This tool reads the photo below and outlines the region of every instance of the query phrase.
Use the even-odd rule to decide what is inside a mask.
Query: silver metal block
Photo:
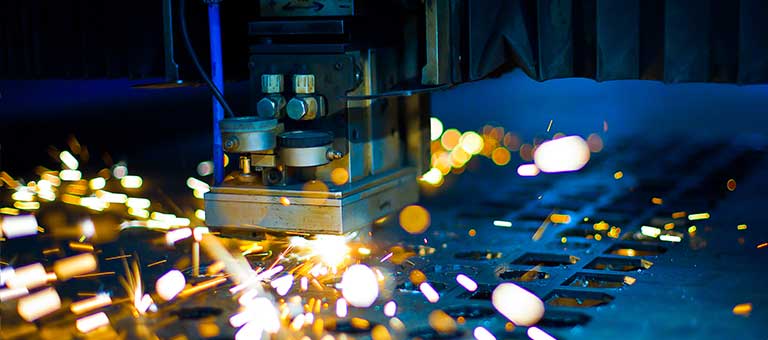
[[[406,205],[414,203],[418,200],[418,187],[416,183],[416,171],[412,168],[402,169],[354,183],[332,188],[328,191],[302,190],[301,185],[286,187],[269,187],[253,185],[224,185],[213,188],[211,192],[205,194],[206,223],[210,226],[214,227],[273,232],[300,232],[312,234],[343,234],[370,226],[375,220],[396,212]]]

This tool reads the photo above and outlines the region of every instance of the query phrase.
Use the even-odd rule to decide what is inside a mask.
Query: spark
[[[144,314],[151,304],[149,300],[149,304],[144,297],[144,293],[139,262],[134,256],[135,259],[131,262],[130,267],[126,259],[122,259],[125,275],[118,278],[118,279],[125,291],[135,311],[139,314]],[[90,275],[96,275],[101,273],[99,273]]]
[[[181,228],[168,231],[165,236],[166,244],[170,246],[175,244],[177,242],[187,238],[191,237],[193,233],[192,229],[188,228]]]
[[[606,222],[601,220],[601,221],[594,224],[593,225],[593,229],[597,231],[605,231],[610,229],[610,225]]]
[[[429,302],[434,303],[438,302],[440,297],[437,291],[427,282],[423,282],[419,285],[419,289],[425,297]]]
[[[380,261],[380,263],[382,263],[386,261],[392,257],[394,253],[391,252],[389,253],[383,257]]]
[[[40,263],[35,263],[14,269],[14,274],[5,281],[7,287],[13,289],[21,288],[32,289],[45,285],[47,282],[47,273],[44,266]]]
[[[4,236],[9,239],[34,235],[36,235],[38,231],[38,223],[36,217],[33,215],[19,215],[15,216],[5,216],[2,220],[0,227]]]
[[[98,190],[103,189],[106,185],[106,180],[101,177],[97,177],[92,179],[89,182],[89,187],[93,190]]]
[[[92,244],[70,241],[68,244],[69,248],[73,250],[84,252],[93,252],[94,248]]]
[[[314,239],[308,239],[301,237],[292,237],[288,240],[293,247],[299,248],[299,251],[305,251],[308,253],[307,258],[317,258],[325,265],[332,268],[337,268],[345,262],[349,254],[350,249],[347,244],[348,236],[326,235],[316,235]]]
[[[34,193],[29,189],[26,187],[20,187],[17,191],[12,194],[11,198],[14,200],[18,201],[29,202],[34,200]]]
[[[549,218],[552,223],[561,224],[565,224],[570,223],[571,219],[570,215],[553,213],[554,214],[551,214]]]
[[[702,220],[711,218],[709,213],[697,213],[695,214],[690,214],[688,217],[688,219],[692,221],[697,220]]]
[[[147,265],[148,268],[151,267],[162,264],[167,262],[168,261],[164,259],[162,260],[161,260],[151,263]]]
[[[195,217],[202,221],[205,221],[206,217],[205,211],[200,209],[196,209],[198,210],[195,210]]]
[[[376,275],[370,267],[362,264],[356,264],[347,268],[343,274],[340,284],[343,298],[351,305],[360,308],[366,308],[372,305],[379,295],[379,290],[378,281]]]
[[[512,222],[503,220],[494,220],[493,223],[494,226],[500,227],[504,227],[509,228],[507,227],[512,227]]]
[[[157,279],[155,287],[158,295],[159,296],[166,301],[170,301],[184,289],[186,282],[184,275],[180,271],[176,270],[171,270]]]
[[[279,198],[279,202],[284,206],[289,206],[291,204],[290,200],[286,197],[283,196]]]
[[[768,242],[764,242],[764,243],[759,244],[755,247],[758,249],[760,249],[768,246]]]
[[[133,216],[143,218],[149,218],[150,214],[150,212],[149,211],[144,209],[128,208],[128,213]]]
[[[624,175],[622,171],[616,171],[613,176],[614,178],[614,179],[618,180],[622,178],[623,178]]]
[[[534,164],[520,164],[517,169],[517,173],[519,176],[526,177],[530,177],[537,176],[540,172],[539,168]]]
[[[29,294],[29,290],[24,287],[19,288],[0,288],[0,302],[6,302]]]
[[[680,242],[682,241],[682,237],[676,235],[664,234],[665,235],[662,235],[658,238],[662,241],[671,242]]]
[[[154,302],[153,300],[149,294],[144,294],[138,301],[133,304],[135,308],[139,314],[143,314],[147,312],[150,308]]]
[[[673,219],[685,218],[687,214],[686,213],[685,211],[677,211],[679,212],[675,212],[671,215]]]
[[[68,170],[63,170],[59,172],[59,176],[62,181],[79,181],[82,177],[82,175],[80,171],[76,170],[72,170],[66,169]]]
[[[89,274],[85,274],[73,276],[73,278],[80,279],[90,278],[94,278],[104,276],[115,275],[115,272],[111,271],[106,271],[108,272],[101,272]]]
[[[545,219],[532,236],[532,240],[537,241],[543,236],[543,234],[549,225],[551,221],[549,217]]]
[[[456,277],[456,281],[463,287],[469,291],[474,292],[478,287],[477,283],[469,277],[463,274],[458,274]]]
[[[652,203],[656,205],[662,205],[663,203],[663,199],[659,197],[652,197],[651,200]]]
[[[6,215],[10,215],[14,216],[19,214],[19,210],[14,208],[6,207],[2,207],[4,208],[0,208],[0,214]]]
[[[474,328],[473,334],[476,340],[496,340],[496,337],[489,331],[485,328],[481,326]]]
[[[569,136],[544,142],[537,147],[534,153],[534,161],[537,168],[546,173],[551,173],[577,171],[584,167],[589,160],[590,156],[589,148],[585,140],[579,136]]]
[[[745,230],[747,229],[747,225],[745,224],[740,224],[738,225],[737,226],[737,230]]]
[[[178,294],[178,297],[183,298],[214,287],[226,282],[227,278],[225,277],[218,277],[205,281],[201,282],[193,286],[186,288]]]
[[[112,300],[109,295],[104,293],[100,293],[93,297],[77,301],[72,303],[70,307],[71,312],[77,315],[83,314],[94,310],[100,308],[108,306],[112,304]]]
[[[350,324],[351,324],[353,328],[361,329],[365,330],[370,328],[370,323],[368,320],[360,318],[355,317],[350,320]]]
[[[531,340],[557,340],[554,337],[537,327],[531,327],[527,329],[527,334]]]
[[[14,276],[15,272],[13,268],[11,267],[7,267],[0,269],[0,286],[2,286],[6,284],[7,279]]]
[[[751,313],[752,309],[752,304],[750,303],[743,303],[735,306],[732,310],[733,314],[738,315],[747,316]]]
[[[57,260],[53,266],[54,271],[58,279],[64,281],[77,276],[97,271],[98,263],[96,256],[90,253],[84,253],[77,255]]]
[[[53,288],[47,288],[45,289],[19,299],[17,306],[17,312],[26,321],[31,322],[56,311],[61,307],[61,300],[57,291]]]
[[[272,280],[270,284],[276,291],[280,296],[285,296],[290,290],[293,284],[294,278],[290,273],[286,275],[276,279]]]
[[[151,202],[149,199],[143,198],[138,198],[130,197],[125,200],[125,205],[130,208],[137,209],[147,209],[151,206]]]
[[[100,312],[95,314],[81,318],[76,320],[76,326],[77,330],[83,333],[88,333],[96,329],[110,325],[109,324],[109,319],[104,312]]]
[[[206,192],[210,191],[210,185],[198,179],[193,177],[189,177],[186,182],[187,186],[191,189],[196,190],[202,193],[206,193]]]
[[[76,158],[68,151],[62,151],[59,155],[59,157],[62,162],[68,169],[75,170],[78,168],[79,164]]]
[[[124,188],[129,189],[136,189],[141,187],[143,183],[143,179],[141,177],[133,175],[127,175],[121,178],[120,179],[120,183]]]
[[[529,326],[535,324],[540,320],[544,313],[544,304],[537,296],[526,290],[512,283],[502,283],[495,288],[492,294],[492,303],[496,310],[516,325]]]
[[[89,238],[93,237],[96,233],[96,229],[94,224],[90,218],[87,218],[82,220],[79,224],[80,230],[83,236],[87,238]]]
[[[384,305],[383,311],[384,313],[387,317],[394,317],[396,314],[397,309],[397,305],[395,301],[393,300],[388,302]]]
[[[646,236],[656,238],[661,234],[661,229],[649,226],[642,226],[641,229],[641,233]]]
[[[338,298],[335,305],[336,307],[336,313],[337,317],[342,318],[346,317],[348,312],[347,303],[347,301],[343,298]]]

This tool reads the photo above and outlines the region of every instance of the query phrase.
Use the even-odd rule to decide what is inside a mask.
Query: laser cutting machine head
[[[295,2],[261,1],[260,18],[249,23],[249,34],[253,40],[250,49],[251,115],[222,119],[220,127],[224,151],[237,161],[237,169],[231,172],[222,183],[205,195],[207,224],[235,232],[284,232],[341,234],[367,227],[375,220],[395,212],[418,199],[417,177],[426,171],[429,158],[429,103],[426,95],[402,96],[397,88],[421,79],[419,41],[425,39],[423,32],[419,34],[424,12],[409,11],[408,2],[395,1],[364,5],[345,1],[336,1],[321,9],[287,6]],[[370,25],[390,25],[388,29]]]

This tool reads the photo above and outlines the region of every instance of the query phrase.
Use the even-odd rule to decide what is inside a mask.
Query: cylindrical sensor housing
[[[333,138],[332,134],[322,131],[291,131],[283,133],[278,136],[279,152],[280,161],[287,166],[294,167],[307,167],[324,165],[330,162],[329,151],[333,152],[331,145]]]
[[[275,149],[276,143],[276,135],[278,127],[278,123],[276,119],[268,119],[250,116],[248,117],[240,117],[228,118],[221,120],[219,124],[222,136],[223,147],[226,152],[233,153],[245,153],[258,152]]]

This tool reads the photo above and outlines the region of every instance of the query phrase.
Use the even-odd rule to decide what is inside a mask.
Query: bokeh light
[[[427,230],[431,222],[429,212],[424,208],[418,205],[411,205],[406,207],[400,212],[399,221],[403,229],[412,234],[420,234]]]

